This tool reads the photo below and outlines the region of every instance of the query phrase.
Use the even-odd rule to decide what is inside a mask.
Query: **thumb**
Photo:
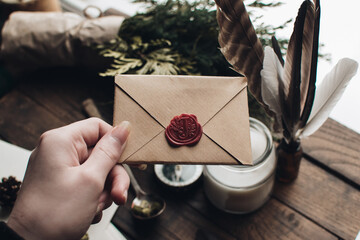
[[[122,153],[125,147],[128,136],[130,132],[130,123],[126,121],[122,121],[119,125],[115,127],[98,141],[86,162],[82,165],[88,165],[85,167],[89,167],[95,169],[94,173],[96,172],[100,173],[105,182],[107,176],[110,171],[119,160]]]

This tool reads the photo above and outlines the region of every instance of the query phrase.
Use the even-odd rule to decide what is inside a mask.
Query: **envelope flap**
[[[165,128],[173,117],[184,113],[195,114],[200,124],[203,125],[207,122],[229,102],[235,96],[246,87],[246,78],[240,77],[215,77],[193,76],[169,76],[147,75],[143,76],[137,75],[118,75],[115,80],[116,84],[153,117],[157,121]]]
[[[250,128],[248,115],[243,113],[248,113],[248,105],[246,104],[247,100],[247,91],[242,91],[223,108],[220,113],[216,114],[203,128],[204,133],[211,139],[218,144],[233,157],[243,164],[250,165],[252,164],[252,159],[250,135]]]

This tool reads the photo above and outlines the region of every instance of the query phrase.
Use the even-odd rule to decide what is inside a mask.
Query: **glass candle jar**
[[[228,212],[242,214],[251,212],[262,206],[270,197],[274,184],[275,179],[276,159],[275,149],[269,129],[262,123],[254,118],[250,118],[250,133],[252,150],[253,166],[237,165],[207,165],[204,169],[204,191],[211,203],[220,209]]]

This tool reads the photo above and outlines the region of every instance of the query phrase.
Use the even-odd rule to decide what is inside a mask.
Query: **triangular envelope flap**
[[[114,115],[113,122],[114,126],[118,125],[122,121],[126,120],[131,122],[131,132],[128,138],[128,144],[120,158],[119,162],[122,162],[148,142],[163,130],[163,127],[161,126],[148,115],[141,107],[122,91],[117,87],[115,88]]]
[[[217,114],[204,126],[203,130],[206,135],[225,150],[227,152],[243,164],[252,164],[252,157],[250,135],[250,127],[248,114],[247,95],[247,91],[242,91],[233,99]]]
[[[201,141],[196,145],[192,147],[180,147],[176,148],[172,147],[165,141],[165,135],[164,131],[163,131],[148,143],[127,159],[126,159],[125,163],[141,163],[145,162],[160,163],[169,163],[173,164],[177,163],[188,164],[186,163],[197,164],[219,164],[220,162],[223,164],[238,164],[238,161],[219,147],[211,140],[205,135],[203,135]]]
[[[240,77],[215,77],[193,76],[184,76],[132,75],[120,75],[116,77],[116,84],[121,88],[153,117],[161,124],[165,127],[169,124],[172,118],[183,113],[195,114],[202,125],[207,122],[237,94],[246,87],[246,78]]]

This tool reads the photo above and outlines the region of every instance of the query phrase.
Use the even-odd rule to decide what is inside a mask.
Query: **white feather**
[[[283,68],[278,58],[272,48],[267,46],[264,51],[264,55],[263,68],[261,71],[262,84],[261,85],[261,95],[264,102],[269,108],[276,115],[277,121],[280,121],[281,115],[281,111],[279,95],[279,81],[282,81]]]
[[[352,77],[356,74],[358,67],[358,63],[351,59],[345,58],[340,60],[334,68],[326,75],[324,79],[321,83],[317,88],[313,105],[312,110],[307,123],[300,137],[304,137],[309,136],[321,127],[322,125],[327,119],[331,111],[341,97],[345,89]]]

